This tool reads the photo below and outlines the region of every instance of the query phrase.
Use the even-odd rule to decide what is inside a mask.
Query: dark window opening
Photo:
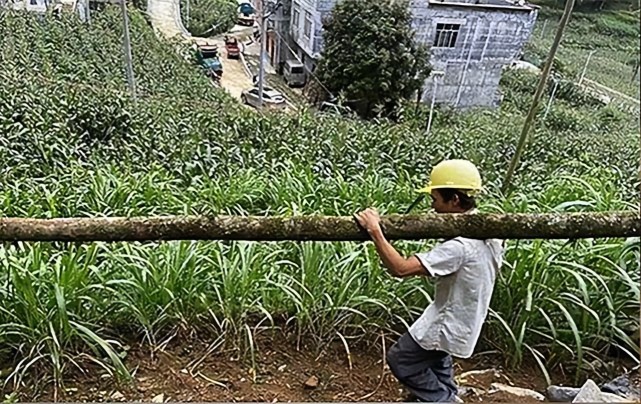
[[[440,48],[455,48],[457,40],[461,25],[459,24],[444,24],[438,23],[436,29],[436,34],[433,46]]]

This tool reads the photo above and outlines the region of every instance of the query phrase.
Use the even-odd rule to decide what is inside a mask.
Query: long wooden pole
[[[369,236],[352,217],[305,216],[289,217],[255,217],[227,216],[202,217],[192,216],[168,216],[164,217],[64,218],[51,219],[7,218],[0,219],[0,241],[60,241],[81,242],[104,241],[206,240],[293,241],[351,241],[368,240]],[[447,238],[459,236],[480,239],[490,238],[511,239],[562,239],[628,237],[641,236],[641,218],[638,212],[609,212],[605,213],[531,214],[442,214],[420,215],[391,215],[382,218],[382,228],[389,239],[404,239],[409,240]]]

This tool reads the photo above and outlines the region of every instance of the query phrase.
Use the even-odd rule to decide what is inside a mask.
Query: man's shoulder
[[[463,251],[466,247],[466,246],[470,244],[467,240],[471,240],[472,239],[467,239],[463,237],[455,237],[453,238],[445,239],[439,243],[434,247],[437,249],[443,249],[453,251],[459,250]]]
[[[450,238],[443,241],[438,245],[446,247],[444,248],[457,249],[463,251],[474,245],[478,244],[479,240],[460,236],[456,237]]]
[[[491,238],[485,239],[473,238],[469,238],[461,236],[453,238],[446,240],[449,241],[455,240],[459,243],[465,245],[480,245],[495,244],[502,245],[503,241],[502,239]]]
[[[504,251],[503,240],[497,239],[481,239],[461,237],[456,237],[446,241],[449,245],[445,248],[451,251],[457,251],[461,254],[470,257],[486,256],[486,254],[496,257],[503,255]]]
[[[456,237],[454,238],[446,239],[436,244],[431,250],[418,254],[419,256],[423,255],[424,256],[439,257],[440,259],[457,260],[466,256],[469,246],[461,237]]]

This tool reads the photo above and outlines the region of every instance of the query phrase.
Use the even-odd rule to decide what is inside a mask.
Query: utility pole
[[[132,62],[132,56],[129,29],[128,15],[127,13],[126,0],[121,0],[120,2],[123,19],[124,41],[124,46],[126,65],[127,76],[129,88],[133,99],[136,100],[136,93],[134,76]]]
[[[551,108],[556,92],[560,83],[561,79],[553,76],[554,85],[553,90],[550,97],[544,114],[543,119],[545,121]]]
[[[91,20],[90,9],[90,0],[85,0],[85,11],[86,23],[89,24],[90,24]]]
[[[439,71],[435,71],[431,74],[433,74],[433,81],[432,96],[429,116],[426,129],[426,135],[429,135],[431,128],[436,96],[438,83],[438,78],[443,76],[445,72]]]
[[[186,27],[189,28],[190,14],[190,0],[186,0]]]
[[[260,0],[260,41],[259,64],[258,91],[259,98],[258,105],[258,109],[262,109],[263,105],[264,81],[265,68],[264,63],[264,54],[266,46],[266,18],[267,20],[265,5],[265,0]]]
[[[260,46],[258,88],[258,94],[259,98],[258,105],[258,109],[262,109],[263,103],[264,84],[265,68],[265,60],[264,62],[266,47],[266,32],[267,20],[277,9],[281,5],[280,1],[274,4],[273,4],[268,0],[268,4],[270,5],[270,10],[268,14],[267,9],[265,6],[265,0],[260,0]]]
[[[545,32],[548,20],[546,19],[543,24],[543,26],[541,30],[540,36],[542,39],[545,35]]]
[[[578,84],[581,85],[584,79],[587,69],[589,62],[592,56],[596,51],[597,50],[592,50],[588,55],[583,69],[582,72],[578,81]]]

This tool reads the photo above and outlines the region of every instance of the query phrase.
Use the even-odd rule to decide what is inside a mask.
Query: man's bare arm
[[[428,273],[418,259],[414,256],[408,258],[404,258],[389,242],[385,237],[380,227],[369,232],[372,239],[384,265],[390,272],[393,276],[397,277],[422,276],[428,276]]]
[[[400,255],[396,249],[391,245],[385,237],[380,226],[380,218],[378,212],[374,209],[369,208],[355,215],[355,217],[361,226],[366,229],[373,241],[384,265],[394,277],[403,277],[423,275],[429,275],[425,268],[415,256],[406,259]]]

